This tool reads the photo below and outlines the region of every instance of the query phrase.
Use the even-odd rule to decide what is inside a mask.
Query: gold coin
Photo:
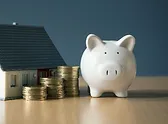
[[[47,88],[44,86],[26,86],[22,88],[24,88],[24,90],[45,90]]]
[[[23,99],[28,100],[26,101],[33,100],[46,100],[47,98],[47,96],[23,96]]]
[[[57,66],[57,69],[79,69],[79,66]]]
[[[38,86],[40,85],[36,86],[27,86],[23,87],[22,93],[23,95],[23,99],[28,100],[46,100],[47,96],[47,87],[43,86]]]
[[[47,99],[51,99],[64,98],[65,94],[64,96],[64,83],[62,78],[56,77],[52,77],[48,78],[42,78],[41,77],[40,82],[42,85],[47,87],[47,92],[48,94]]]
[[[40,82],[41,84],[46,86],[49,85],[63,85],[63,79],[58,77],[56,78],[57,77],[53,77],[51,78],[40,78]]]

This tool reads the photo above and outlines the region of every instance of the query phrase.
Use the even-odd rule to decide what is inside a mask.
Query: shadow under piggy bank
[[[168,98],[168,90],[130,90],[129,89],[127,98]],[[117,97],[114,93],[108,92],[106,93],[102,93],[104,94],[100,97]]]
[[[130,90],[129,89],[127,98],[168,98],[168,90]],[[100,97],[118,97],[113,93],[102,93],[104,94]]]
[[[168,90],[128,90],[128,97],[126,98],[168,98]],[[118,97],[112,92],[107,92],[103,93],[101,97],[98,98],[111,97]],[[81,97],[90,96],[89,89],[85,89],[85,90],[83,89],[81,93]]]
[[[168,90],[131,90],[129,91],[128,92],[128,98],[168,98]]]

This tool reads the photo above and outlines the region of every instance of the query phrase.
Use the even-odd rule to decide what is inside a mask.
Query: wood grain
[[[48,124],[52,123],[57,124],[168,124],[168,88],[166,89],[167,84],[164,84],[163,90],[157,83],[158,87],[153,85],[149,86],[147,83],[148,88],[137,83],[137,87],[135,86],[129,89],[128,98],[119,98],[115,97],[112,93],[105,93],[102,97],[98,98],[92,98],[88,95],[86,87],[81,87],[81,96],[77,98],[68,98],[56,100],[40,101],[30,101],[18,100],[4,101],[0,101],[0,124]],[[159,82],[163,83],[161,77]]]

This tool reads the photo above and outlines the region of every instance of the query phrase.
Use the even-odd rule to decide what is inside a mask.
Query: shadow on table
[[[128,97],[126,98],[165,98],[167,97],[168,99],[168,90],[129,90],[128,93]],[[86,97],[90,96],[89,91],[86,89],[81,89],[80,92],[80,97]],[[114,93],[110,92],[106,93],[103,93],[101,97],[99,98],[110,97],[116,97]]]
[[[160,98],[163,97],[161,98],[166,97],[168,98],[168,90],[132,90],[128,91],[128,98]]]

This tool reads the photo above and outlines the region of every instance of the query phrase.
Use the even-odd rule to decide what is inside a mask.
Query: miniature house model
[[[0,86],[0,99],[3,100],[11,99],[16,98],[20,98],[22,95],[22,87],[25,85],[32,85],[38,83],[40,77],[49,77],[51,73],[50,74],[51,69],[55,69],[56,67],[57,66],[62,65],[66,65],[64,61],[51,40],[47,34],[44,28],[45,27],[31,26],[23,26],[16,24],[18,23],[13,23],[13,25],[0,25],[0,77],[1,81]]]

